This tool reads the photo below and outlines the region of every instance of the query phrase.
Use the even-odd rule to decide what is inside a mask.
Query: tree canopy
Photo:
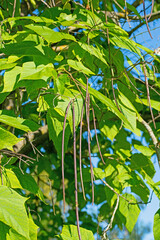
[[[148,38],[152,38],[152,31],[148,23],[158,21],[160,5],[159,1],[88,0],[80,1],[58,0],[1,0],[0,5],[1,28],[0,33],[0,102],[1,106],[0,117],[0,240],[20,239],[25,240],[48,239],[79,240],[108,239],[108,232],[115,227],[121,230],[125,227],[131,233],[136,223],[141,210],[141,206],[150,203],[153,193],[160,199],[160,183],[153,180],[156,170],[151,158],[155,153],[160,164],[159,134],[160,130],[160,83],[159,79],[160,61],[160,49],[153,50],[137,42],[135,38],[136,31],[144,25],[148,33]],[[155,213],[153,230],[155,240],[160,239],[160,209]],[[87,210],[90,205],[97,207],[97,213]]]

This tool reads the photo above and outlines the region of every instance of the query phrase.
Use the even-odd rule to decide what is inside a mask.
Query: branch
[[[159,143],[153,131],[147,122],[144,121],[144,119],[140,119],[142,120],[139,120],[144,126],[148,132],[152,140],[155,147],[158,160],[159,166],[160,164],[160,148]]]
[[[136,8],[144,1],[142,0],[137,0],[131,5],[134,6]]]
[[[119,201],[119,195],[117,195],[117,200],[112,216],[110,222],[106,228],[103,232],[102,236],[102,240],[108,239],[106,237],[108,236],[106,235],[108,230],[112,228],[113,221],[117,210],[118,209]]]
[[[14,152],[19,153],[29,153],[32,149],[32,144],[31,144],[32,142],[34,146],[38,146],[45,142],[45,141],[49,139],[48,128],[48,126],[46,125],[39,128],[39,129],[33,132],[29,132],[24,135],[24,139],[13,146],[13,148]]]

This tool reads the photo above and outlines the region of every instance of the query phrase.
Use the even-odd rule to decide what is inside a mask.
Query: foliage
[[[130,36],[141,25],[146,24],[151,35],[146,16],[140,16],[136,8],[141,4],[136,1],[132,4],[120,0],[114,1],[79,1],[23,1],[8,0],[1,2],[0,9],[1,26],[0,41],[0,68],[1,72],[0,93],[0,102],[1,106],[0,117],[0,173],[1,177],[0,206],[0,225],[1,239],[24,239],[31,240],[40,239],[93,239],[96,232],[101,239],[107,239],[107,231],[116,225],[120,230],[124,227],[131,233],[137,221],[140,211],[140,204],[148,203],[152,190],[160,200],[160,184],[153,181],[156,169],[150,158],[156,153],[160,162],[160,152],[158,141],[160,124],[159,119],[160,103],[159,105],[160,85],[158,73],[160,60],[154,52],[133,40]],[[129,25],[130,18],[134,20],[141,19],[140,25],[128,32],[120,26],[121,21]],[[154,238],[159,240],[159,209],[154,217]],[[98,216],[88,211],[87,207],[92,201],[98,208]],[[149,22],[155,20],[160,15],[151,13]],[[155,3],[153,10],[159,9],[159,4]],[[104,221],[108,224],[106,228],[100,223]]]

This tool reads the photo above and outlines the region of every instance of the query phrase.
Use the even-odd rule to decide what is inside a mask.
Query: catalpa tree
[[[158,141],[160,124],[159,119],[160,104],[159,99],[160,91],[159,74],[159,49],[154,50],[146,47],[135,41],[133,34],[142,26],[146,27],[148,39],[153,37],[149,22],[158,21],[160,4],[153,1],[125,1],[121,0],[105,1],[91,0],[77,1],[61,0],[57,1],[51,0],[2,0],[0,4],[1,29],[0,36],[0,102],[1,106],[0,115],[0,234],[1,240],[20,239],[27,240],[46,239],[81,240],[94,239],[94,234],[97,233],[97,239],[108,239],[107,233],[117,226],[120,230],[124,226],[131,233],[137,221],[142,205],[149,203],[153,192],[160,199],[160,182],[154,183],[155,167],[151,160],[152,155],[157,155],[157,161],[160,161],[160,152]],[[160,212],[158,208],[154,220],[154,238],[158,240],[160,236]],[[91,203],[98,209],[96,214],[92,214],[87,208]]]

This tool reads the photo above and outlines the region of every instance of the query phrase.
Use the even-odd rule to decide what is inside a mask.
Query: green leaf
[[[160,232],[160,209],[157,209],[159,210],[155,213],[154,218],[153,232],[154,236],[154,240],[159,240]]]
[[[10,169],[4,168],[3,171],[3,185],[7,186],[8,187],[17,188],[27,190],[32,193],[36,195],[45,203],[43,194],[39,187],[38,186],[34,179],[30,174],[25,173],[21,174],[23,173],[17,168],[15,166],[12,170]],[[1,183],[1,179],[0,181]]]
[[[6,92],[8,93],[12,91],[16,88],[16,84],[18,81],[21,71],[22,68],[18,66],[15,66],[14,68],[10,70],[5,72],[4,77],[4,86],[3,91],[2,93]]]
[[[7,112],[5,112],[0,110],[0,122],[13,127],[24,131],[26,132],[33,131],[37,130],[39,127],[39,125],[32,121],[27,119],[27,120],[17,117],[13,117],[9,115],[4,114]]]
[[[6,130],[1,127],[0,128],[0,137],[1,135],[0,142],[0,149],[6,148],[10,150],[13,150],[12,146],[13,148],[13,144],[14,145],[23,139],[18,138],[10,132]]]
[[[150,176],[146,174],[145,177],[145,178],[147,182],[147,183],[154,192],[159,199],[160,199],[160,188],[156,185],[158,184],[154,182]]]
[[[12,68],[16,66],[17,64],[18,63],[12,62],[8,62],[8,59],[0,59],[0,70],[3,70]]]
[[[29,232],[30,240],[37,240],[37,233],[38,227],[34,222],[30,213],[29,214]]]
[[[87,167],[83,169],[83,181],[86,182],[90,182],[91,180],[91,172],[89,167]],[[80,181],[80,174],[78,171],[78,181]]]
[[[33,240],[37,240],[37,232],[38,226],[34,223],[32,218],[29,212],[29,236],[30,238],[28,239]],[[4,239],[8,240],[27,240],[27,238],[23,236],[18,233],[12,228],[10,228],[8,235],[7,233],[7,238]]]
[[[151,107],[159,111],[160,111],[160,102],[159,101],[153,100],[151,98],[150,103],[151,103]],[[144,105],[149,106],[148,101],[148,99],[141,99],[141,101],[138,97],[136,100],[136,102],[143,104],[142,103],[142,101]]]
[[[14,172],[10,169],[8,169],[4,168],[3,171],[3,185],[9,187],[14,188],[18,188],[23,189],[19,181]]]
[[[6,240],[6,236],[9,231],[9,229],[10,227],[2,222],[1,220],[0,223],[0,240]]]
[[[119,92],[120,94],[118,96],[120,101],[118,101],[119,106],[121,109],[124,115],[127,119],[129,123],[129,125],[126,121],[124,124],[124,126],[128,129],[129,129],[135,133],[136,135],[140,136],[141,134],[141,133],[139,129],[137,129],[136,122],[137,121],[136,118],[139,117],[140,117],[139,114],[133,105],[130,101],[123,93]]]
[[[57,118],[52,115],[52,111],[48,110],[47,115],[47,120],[49,132],[49,136],[50,138],[53,142],[59,156],[60,157],[61,157],[62,147],[62,136],[63,126],[63,122],[59,121]],[[67,147],[69,139],[71,132],[70,128],[68,123],[66,123],[65,130],[64,149],[64,153],[67,149]]]
[[[81,8],[79,12],[78,18],[81,18],[79,19],[84,21],[83,24],[84,24],[83,28],[87,28],[89,26],[91,29],[95,27],[96,24],[99,28],[102,27],[103,27],[103,21],[101,19],[95,12],[86,10],[87,9],[83,9]]]
[[[68,65],[74,69],[78,71],[85,73],[83,74],[91,75],[95,75],[90,69],[86,67],[80,62],[72,60],[67,60]]]
[[[0,221],[1,221],[11,227],[17,232],[29,240],[29,223],[26,211],[24,204],[27,199],[21,196],[16,192],[12,189],[5,186],[0,186]]]
[[[130,157],[131,155],[131,145],[127,140],[127,133],[124,129],[120,129],[122,130],[117,134],[116,138],[115,147],[115,153],[121,157],[121,159],[125,161],[126,159],[126,157]]]
[[[59,237],[60,239],[67,240],[79,240],[77,229],[77,226],[71,225],[64,225],[62,231],[62,232]],[[82,239],[83,240],[94,240],[94,237],[92,232],[83,228],[80,227],[80,231]]]
[[[77,40],[71,35],[66,33],[58,32],[55,31],[49,28],[44,26],[30,25],[28,25],[24,26],[32,30],[41,36],[49,43],[55,43],[59,42],[64,39],[75,41]]]
[[[122,36],[118,36],[114,35],[115,36],[110,38],[110,42],[114,45],[118,47],[130,50],[132,53],[136,53],[138,55],[143,58],[140,51],[138,47],[137,47],[135,42],[127,38]]]
[[[21,172],[20,169],[19,169],[15,167],[15,168],[12,169],[12,170],[16,176],[23,190],[24,189],[30,191],[30,192],[36,194],[44,203],[44,198],[42,193],[36,182],[32,176],[30,174],[24,173]]]
[[[7,55],[15,55],[20,57],[25,56],[43,56],[42,52],[37,48],[36,44],[37,43],[33,41],[33,37],[32,36],[32,40],[25,41],[21,42],[7,44],[4,46],[6,47],[0,50],[5,53]],[[26,32],[25,33],[26,35]],[[21,34],[22,36],[22,33]]]
[[[10,228],[9,233],[8,235],[7,233],[7,237],[6,240],[18,240],[16,239],[21,240],[27,240],[27,238],[21,235],[14,230],[15,229]]]
[[[106,25],[105,23],[103,28],[106,30],[106,27],[109,31],[109,34],[113,35],[120,36],[128,37],[128,33],[123,29],[119,26],[117,24],[108,22]]]
[[[153,175],[154,177],[155,171],[153,164],[149,158],[145,156],[141,153],[135,153],[137,154],[133,154],[131,158],[131,169],[136,170],[143,175],[143,173],[145,173],[151,177],[152,179]]]
[[[61,13],[59,17],[57,18],[62,25],[65,26],[69,26],[73,25],[76,20],[77,16],[77,15],[74,14],[74,15],[71,14]]]
[[[95,168],[93,169],[94,175],[97,179],[101,179],[105,178],[105,172],[102,172],[104,171],[100,168]]]
[[[57,88],[57,92],[61,93],[59,94],[62,95],[63,95],[65,90],[65,84],[70,84],[70,82],[69,78],[67,74],[63,74],[61,75],[57,78],[55,80],[55,88]]]
[[[150,157],[155,153],[155,150],[153,150],[150,148],[146,146],[134,144],[134,148],[141,152],[143,155]]]
[[[121,125],[121,123],[118,119],[118,121],[113,121],[110,119],[114,118],[114,115],[111,113],[109,112],[103,115],[102,116],[99,122],[99,127],[101,132],[107,137],[113,141],[113,140],[118,133]]]
[[[46,100],[47,105],[44,101],[45,107],[46,108],[48,108],[49,105],[51,109],[50,111],[53,113],[51,113],[52,117],[56,118],[60,121],[63,122],[64,120],[66,109],[68,105],[72,98],[74,100],[75,114],[75,123],[76,127],[77,127],[80,121],[81,116],[81,112],[83,103],[83,99],[79,92],[73,89],[68,89],[66,87],[63,95],[56,98],[56,94],[52,95],[52,97],[46,96],[44,96],[44,100]],[[72,114],[71,107],[70,107],[67,115],[67,119],[69,122],[71,131],[72,131],[73,125],[72,118]],[[52,90],[51,92],[53,93]],[[56,103],[56,107],[55,105]],[[54,105],[54,109],[53,107]],[[41,108],[43,109],[43,107]]]
[[[131,173],[131,177],[128,181],[129,186],[131,186],[131,191],[138,195],[145,203],[149,201],[148,200],[150,195],[150,191],[144,182],[139,175],[132,171]]]
[[[107,164],[109,165],[104,169],[105,173],[106,178],[107,177],[111,175],[114,171],[116,171],[115,167],[111,164]],[[107,157],[105,153],[104,156],[106,156]]]
[[[21,80],[27,79],[34,80],[38,79],[36,80],[43,79],[45,82],[49,77],[54,76],[54,70],[53,65],[54,64],[50,63],[46,65],[43,64],[36,66],[37,65],[33,62],[25,62],[22,67],[22,70],[19,82]]]
[[[126,118],[117,108],[112,101],[100,92],[90,87],[88,87],[89,93],[91,94],[105,105],[110,108],[109,109],[109,110],[116,114],[122,121],[123,119],[123,122],[129,124],[131,126],[127,119]],[[83,84],[84,86],[84,83]]]
[[[10,22],[14,20],[27,20],[27,19],[31,20],[35,22],[48,23],[52,24],[55,22],[53,20],[45,17],[39,16],[41,17],[37,16],[25,16],[21,17],[17,17],[9,18],[5,21]]]
[[[118,209],[119,211],[117,213],[120,219],[130,233],[133,229],[137,221],[140,211],[140,209],[138,205],[136,204],[133,205],[126,202],[126,200],[122,198],[120,198],[119,208]],[[121,195],[129,201],[132,202],[136,202],[136,200],[134,196],[126,193],[126,194]]]
[[[93,55],[103,62],[107,67],[108,65],[108,64],[103,55],[99,49],[91,45],[86,44],[82,42],[78,42],[79,46],[93,56]]]

